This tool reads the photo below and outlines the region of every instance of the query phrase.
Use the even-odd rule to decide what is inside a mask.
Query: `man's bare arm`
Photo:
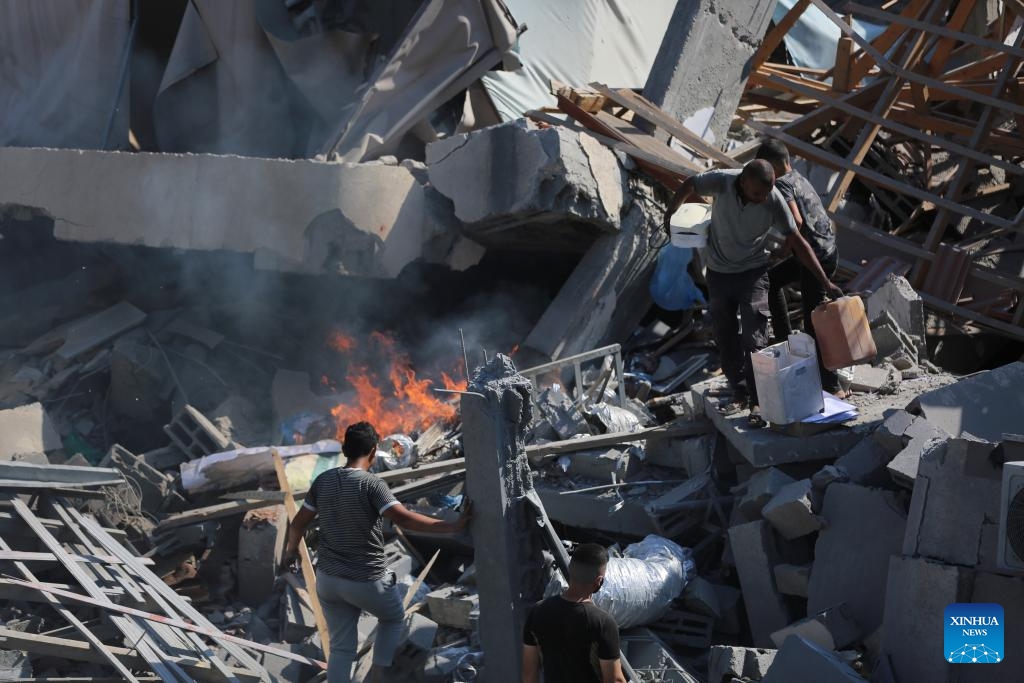
[[[791,250],[799,261],[812,272],[830,296],[843,296],[842,290],[832,282],[825,272],[809,244],[798,231],[787,235],[785,246]]]
[[[523,644],[522,667],[522,683],[538,683],[539,679],[540,661],[540,655],[538,647]]]
[[[608,660],[599,660],[602,678],[602,683],[627,683],[621,668],[620,659]]]
[[[282,570],[287,569],[298,557],[298,552],[299,544],[305,533],[308,526],[316,516],[316,511],[312,510],[307,507],[303,506],[297,512],[288,527],[284,552],[282,558]]]
[[[400,527],[413,531],[433,533],[457,533],[464,529],[471,517],[472,502],[467,501],[462,513],[456,522],[449,522],[424,515],[408,509],[402,504],[394,505],[384,511],[383,515]]]
[[[666,209],[664,220],[664,225],[668,226],[671,218],[692,192],[694,185],[692,176],[685,180],[670,200]]]

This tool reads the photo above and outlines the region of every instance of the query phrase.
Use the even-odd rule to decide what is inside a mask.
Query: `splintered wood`
[[[12,564],[20,578],[0,578],[0,592],[8,600],[46,603],[68,628],[58,629],[62,635],[80,634],[80,639],[0,629],[0,647],[25,651],[30,658],[49,657],[99,664],[121,679],[131,681],[152,680],[152,674],[165,681],[264,681],[270,676],[258,659],[264,653],[324,669],[323,662],[224,633],[149,568],[153,561],[139,557],[94,519],[70,505],[59,488],[24,490],[36,493],[33,505],[25,502],[16,484],[7,483],[0,493],[0,505],[9,508],[25,527],[16,535],[0,536],[1,561]],[[116,637],[100,637],[96,624],[112,625]],[[36,539],[31,549],[16,547],[26,543],[26,536]],[[29,562],[40,569],[29,569]]]

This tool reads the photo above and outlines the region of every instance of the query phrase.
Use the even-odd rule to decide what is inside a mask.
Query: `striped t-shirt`
[[[352,468],[336,468],[322,473],[317,477],[305,498],[304,507],[316,512],[319,518],[319,547],[317,557],[317,569],[327,574],[355,581],[377,581],[388,570],[384,546],[381,515],[390,507],[399,504],[386,483],[364,470]]]

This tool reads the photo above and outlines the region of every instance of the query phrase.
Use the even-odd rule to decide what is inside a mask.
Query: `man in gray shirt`
[[[843,294],[824,272],[811,247],[798,230],[789,207],[775,186],[775,173],[771,164],[763,160],[754,160],[741,170],[710,170],[687,179],[672,198],[665,214],[664,227],[668,232],[670,218],[691,193],[714,198],[705,256],[711,320],[722,366],[733,393],[732,413],[745,403],[750,404],[750,426],[765,426],[759,410],[750,355],[770,343],[768,292],[768,235],[773,227],[784,236],[786,247],[809,269],[828,292],[838,296]]]

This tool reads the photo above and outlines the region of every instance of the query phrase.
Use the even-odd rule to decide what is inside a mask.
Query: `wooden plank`
[[[867,41],[858,34],[821,0],[810,0],[846,34],[875,59],[881,69],[885,72],[912,83],[918,83],[941,91],[959,95],[968,100],[1017,113],[1024,113],[1024,106],[1000,100],[992,96],[974,92],[925,75],[916,73],[903,66],[895,65],[880,53]],[[942,0],[937,0],[935,7],[942,3]]]
[[[835,64],[832,80],[832,87],[834,91],[842,93],[848,93],[855,84],[851,79],[852,65],[852,61],[854,50],[854,44],[851,38],[843,36],[837,42]]]
[[[833,169],[851,171],[866,180],[922,201],[929,201],[938,206],[947,208],[958,214],[969,216],[987,224],[1014,230],[1024,228],[1006,220],[951,201],[868,168],[852,163],[848,160],[828,153],[809,143],[782,132],[778,129],[762,125],[752,120],[747,122],[750,127],[765,135],[778,138],[802,156]]]
[[[194,509],[170,515],[159,522],[156,527],[157,531],[179,527],[242,513],[251,510],[276,504],[274,501],[260,500],[243,500],[241,501],[232,501]]]
[[[86,517],[76,509],[67,510],[107,551],[121,558],[123,562],[131,567],[135,575],[145,583],[151,593],[158,594],[174,606],[175,610],[201,628],[205,629],[216,643],[224,648],[243,666],[254,672],[264,671],[259,663],[237,645],[237,640],[221,632],[210,623],[208,619],[145,566],[141,564],[135,556],[109,536],[95,520]],[[247,642],[247,647],[258,649]]]
[[[944,35],[938,42],[934,49],[929,62],[930,71],[933,76],[941,75],[951,52],[955,44],[955,39]],[[947,27],[957,32],[963,28],[975,7],[977,0],[958,0],[955,7],[954,12],[947,23]],[[938,33],[930,29],[930,33]]]
[[[819,98],[821,103],[860,119],[883,127],[906,136],[912,139],[969,157],[981,163],[996,166],[1010,173],[1020,174],[1024,175],[1024,167],[1018,164],[991,156],[975,149],[944,138],[929,134],[918,128],[899,123],[890,118],[883,117],[837,98],[826,95]],[[776,83],[775,79],[771,78],[769,82]]]
[[[729,168],[737,168],[742,166],[725,153],[708,143],[681,123],[656,106],[648,100],[628,89],[612,90],[601,83],[593,83],[592,86],[615,103],[627,108],[681,141],[695,152],[706,158],[714,160]]]
[[[626,154],[638,162],[645,162],[652,168],[661,167],[665,172],[661,176],[655,175],[656,179],[664,183],[668,179],[664,174],[671,174],[675,179],[675,187],[682,183],[683,179],[701,171],[698,167],[689,162],[684,165],[674,165],[657,156],[649,154],[630,144],[577,124],[575,120],[571,118],[566,121],[539,111],[534,110],[526,113],[527,117],[535,121],[545,123],[549,125],[565,127],[576,132],[588,134],[609,148]]]
[[[47,591],[42,591],[41,594],[48,604],[63,618],[83,635],[91,646],[101,655],[100,661],[110,665],[126,680],[138,683],[138,679],[96,635],[73,613],[60,603],[58,599]],[[22,560],[14,560],[15,567],[26,580],[36,582],[37,578]],[[10,546],[0,536],[0,548],[6,553],[12,553]]]
[[[896,42],[904,37],[906,28],[897,24],[889,23],[881,34],[872,41],[872,45],[881,53],[887,52]],[[867,76],[874,64],[870,56],[860,52],[851,68],[851,83],[857,84]],[[930,0],[912,0],[899,16],[917,18]]]
[[[746,68],[749,73],[755,72],[770,56],[797,22],[810,4],[810,0],[799,0],[767,34],[758,48],[748,62]]]
[[[59,560],[62,565],[99,606],[108,609],[114,605],[89,574],[70,558],[58,540],[42,525],[24,502],[15,496],[10,501],[17,513],[34,532],[43,543]],[[111,619],[120,632],[133,643],[146,660],[149,668],[156,674],[169,681],[178,680],[177,672],[163,661],[162,653],[158,653],[150,638],[142,628],[132,620],[125,617],[118,616]],[[60,593],[51,588],[48,592],[59,597]]]
[[[994,319],[976,311],[941,300],[925,293],[919,292],[919,294],[926,305],[936,310],[977,323],[979,325],[1001,332],[1007,336],[1020,341],[1024,341],[1024,329],[1002,321]],[[861,266],[845,259],[840,259],[841,267],[857,272]]]
[[[328,660],[330,653],[330,638],[328,628],[316,590],[316,576],[307,546],[304,539],[299,540],[299,552],[301,568],[319,636],[325,660]],[[283,461],[277,449],[270,449],[280,490],[285,494],[284,507],[290,524],[298,512],[297,506],[289,485]]]
[[[939,133],[951,135],[964,140],[969,140],[974,131],[974,127],[965,123],[961,123],[946,116],[941,116],[934,113],[929,117],[922,117],[914,111],[898,108],[894,108],[890,113],[890,118],[895,121]],[[990,148],[997,149],[1003,154],[1024,155],[1024,139],[995,131],[989,137]]]
[[[630,442],[689,437],[710,433],[714,430],[712,423],[705,421],[700,421],[683,424],[653,427],[634,432],[618,432],[528,446],[525,451],[532,464],[540,464],[565,453],[617,445]]]
[[[976,130],[969,143],[971,148],[981,148],[996,120],[997,109],[986,105],[979,118]],[[924,248],[930,252],[935,251],[949,222],[951,212],[942,206],[936,216],[924,243]],[[946,192],[946,197],[957,199],[973,173],[974,165],[966,158],[961,158],[957,173]],[[1015,57],[1004,67],[992,91],[993,95],[1001,95],[1005,90],[1010,77],[1017,69],[1020,59]],[[919,260],[916,265],[914,282],[923,284],[928,268],[927,261]],[[1019,47],[1024,39],[1024,31],[1020,31],[1015,40],[1015,47]]]
[[[988,49],[1007,55],[1018,56],[1024,59],[1024,50],[1002,43],[959,30],[953,30],[947,25],[940,25],[915,19],[902,14],[887,12],[853,2],[846,4],[847,9],[857,14],[891,25],[896,24],[906,27],[927,31],[936,35]],[[954,72],[945,72],[947,76]],[[995,71],[989,67],[988,72]]]
[[[103,664],[108,663],[101,653],[94,651],[89,642],[21,632],[0,627],[0,645],[4,649],[25,651],[32,655]],[[212,669],[208,663],[188,657],[175,657],[174,660],[191,676],[198,680],[214,683],[223,681],[223,677]],[[133,649],[118,646],[106,645],[106,649],[126,665],[136,669],[148,668],[146,661]],[[236,676],[257,682],[258,678],[241,669],[232,669]],[[28,680],[40,681],[61,680],[33,678]],[[147,680],[145,677],[136,680]]]
[[[58,558],[53,553],[41,552],[15,551],[3,546],[0,550],[0,561],[25,562],[59,562]],[[112,556],[103,555],[81,554],[69,553],[69,557],[75,562],[95,564],[120,564],[120,560]],[[143,564],[153,565],[154,561],[150,558],[142,558]]]

